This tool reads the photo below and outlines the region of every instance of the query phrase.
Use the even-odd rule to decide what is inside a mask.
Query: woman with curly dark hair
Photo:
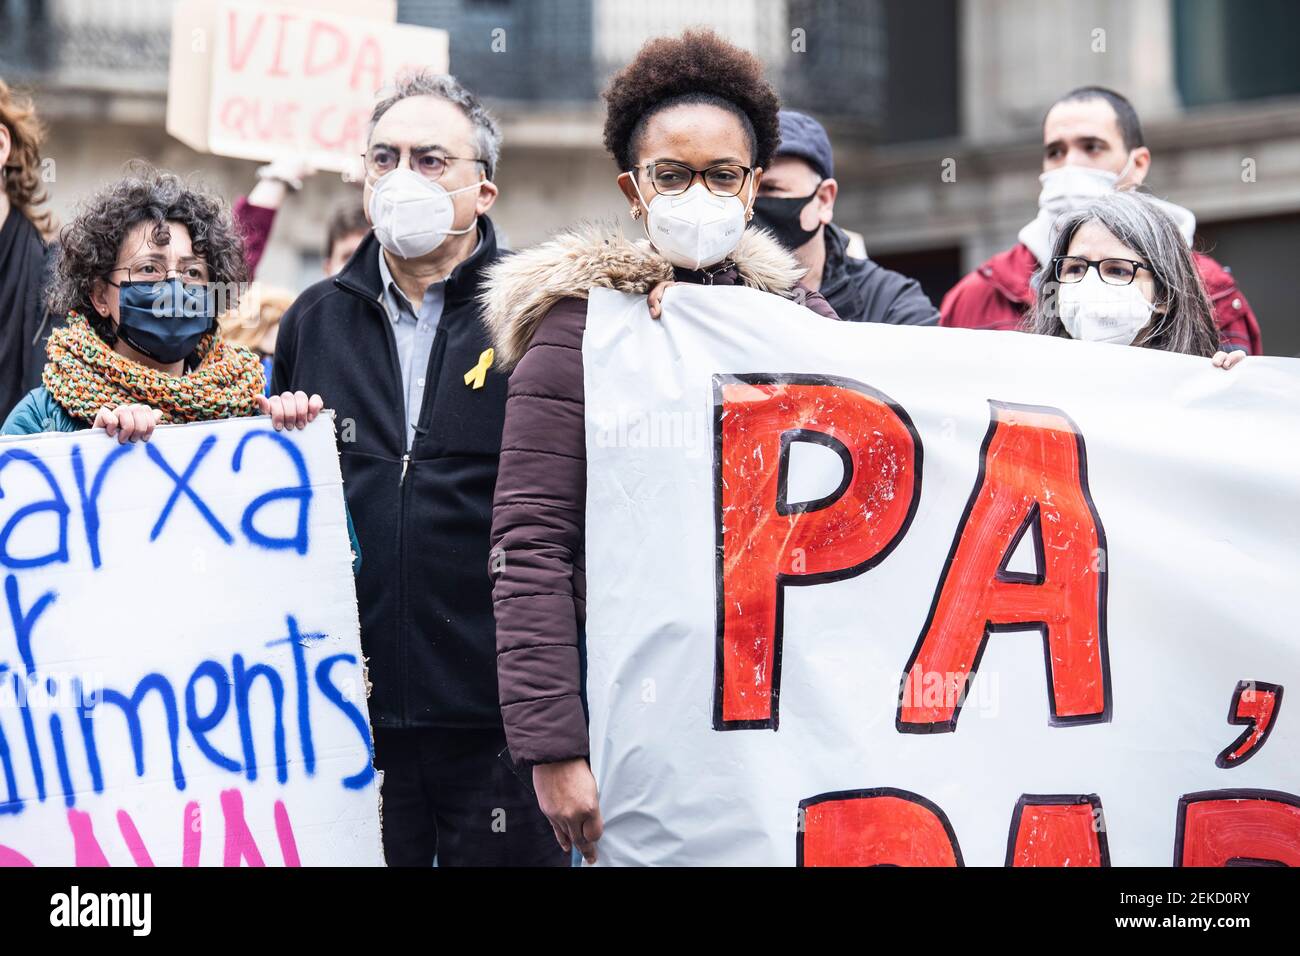
[[[263,368],[256,354],[224,343],[216,316],[235,305],[246,274],[242,243],[223,200],[186,184],[173,174],[144,167],[95,193],[61,234],[55,273],[48,296],[50,313],[69,317],[66,325],[50,334],[41,385],[27,394],[8,416],[0,433],[17,434],[102,427],[120,442],[148,440],[157,424],[188,422],[270,413],[276,428],[304,427],[322,408],[321,398],[300,393],[263,398]]]
[[[530,767],[537,798],[563,848],[577,847],[590,863],[603,827],[591,768],[580,663],[584,618],[585,445],[582,340],[592,286],[647,294],[650,315],[660,317],[664,289],[677,282],[724,286],[743,285],[799,302],[828,319],[836,316],[822,297],[797,284],[803,273],[792,256],[765,232],[746,229],[762,174],[779,142],[778,99],[756,58],[706,30],[650,41],[608,87],[604,139],[619,169],[617,180],[633,221],[643,225],[646,240],[630,241],[613,228],[574,231],[497,263],[486,282],[484,317],[493,333],[496,361],[512,371],[493,512],[493,563],[499,695],[509,748],[516,762]]]
[[[42,339],[48,330],[47,316],[41,294],[48,260],[48,240],[53,227],[51,212],[42,208],[46,200],[41,154],[44,132],[30,99],[17,95],[0,79],[0,269],[0,417],[7,415],[24,393],[38,382],[43,364]]]

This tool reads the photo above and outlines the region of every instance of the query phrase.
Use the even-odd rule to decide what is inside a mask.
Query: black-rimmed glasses
[[[1058,282],[1070,284],[1082,281],[1090,267],[1096,269],[1101,280],[1112,285],[1123,286],[1131,284],[1134,280],[1138,269],[1144,269],[1149,272],[1153,272],[1150,267],[1141,262],[1119,258],[1109,258],[1098,260],[1091,260],[1077,256],[1058,256],[1053,259],[1054,275]]]
[[[699,170],[681,163],[664,161],[648,163],[642,167],[656,192],[662,195],[673,196],[682,194],[693,184],[697,177],[701,179],[708,190],[715,195],[723,197],[735,196],[739,194],[747,178],[752,172],[752,168],[738,164],[718,164]]]

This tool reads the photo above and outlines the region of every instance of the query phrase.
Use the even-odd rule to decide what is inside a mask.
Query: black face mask
[[[139,352],[162,363],[174,363],[190,355],[213,324],[214,312],[209,286],[185,286],[178,278],[164,282],[126,282],[119,285],[119,324],[116,332],[126,343]]]
[[[815,191],[804,197],[785,197],[758,196],[754,203],[754,224],[770,231],[779,242],[788,249],[793,250],[803,245],[813,238],[821,228],[820,224],[812,230],[805,230],[800,223],[801,212],[816,195]]]

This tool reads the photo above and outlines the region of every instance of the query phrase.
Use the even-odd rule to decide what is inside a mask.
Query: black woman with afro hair
[[[802,304],[824,318],[838,318],[823,297],[798,284],[804,270],[767,232],[747,228],[763,172],[779,142],[779,101],[757,58],[706,30],[649,41],[606,89],[605,145],[618,165],[617,183],[641,238],[628,239],[614,226],[585,226],[502,260],[490,270],[483,292],[484,317],[493,335],[496,361],[512,373],[493,510],[492,553],[509,556],[493,563],[498,685],[507,742],[515,762],[530,769],[539,804],[563,849],[575,848],[592,863],[603,828],[590,754],[580,663],[585,610],[584,535],[586,478],[582,346],[589,290],[596,286],[647,295],[649,316],[661,317],[664,291],[675,283],[749,287]]]

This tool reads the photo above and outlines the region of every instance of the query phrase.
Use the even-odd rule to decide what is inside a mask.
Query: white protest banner
[[[359,6],[327,1],[189,0],[177,6],[174,13],[167,121],[168,132],[195,148],[221,155],[258,160],[303,156],[309,158],[317,168],[342,172],[357,168],[375,95],[405,69],[426,68],[442,74],[448,70],[448,37],[446,31],[394,23],[395,5],[391,2]]]
[[[148,443],[120,445],[100,430],[0,440],[0,562],[7,611],[0,618],[0,863],[7,865],[381,865],[378,785],[370,754],[370,734],[350,547],[332,420],[326,415],[301,432],[275,432],[265,417],[160,427]]]
[[[666,293],[663,321],[649,321],[643,298],[594,289],[584,343],[587,428],[587,678],[592,754],[605,822],[600,858],[613,864],[1194,865],[1300,861],[1300,726],[1282,691],[1300,684],[1300,362],[1257,357],[1226,373],[1205,359],[1020,334],[836,323],[752,289],[676,286]]]

